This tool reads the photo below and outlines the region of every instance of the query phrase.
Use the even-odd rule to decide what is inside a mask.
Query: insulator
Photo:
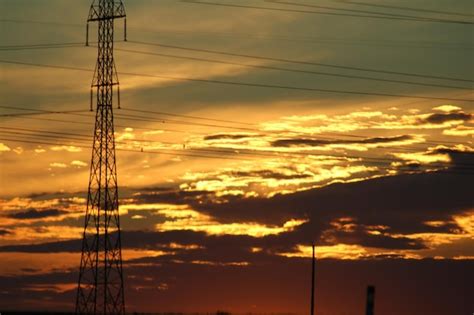
[[[90,93],[90,110],[92,113],[93,109],[93,89],[91,86]]]
[[[118,109],[122,108],[121,107],[120,94],[120,86],[117,86],[117,90],[118,104]]]
[[[128,19],[124,18],[124,40],[126,43],[127,39],[127,20]]]
[[[87,22],[86,27],[86,46],[89,46],[89,22]]]

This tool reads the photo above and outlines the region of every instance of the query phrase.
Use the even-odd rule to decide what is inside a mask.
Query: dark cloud
[[[241,134],[226,134],[220,133],[222,134],[217,134],[206,136],[205,135],[204,140],[208,141],[211,140],[236,140],[248,138],[252,138],[257,137],[257,135]]]
[[[27,195],[28,198],[41,200],[41,199],[45,198],[49,199],[54,198],[61,198],[66,197],[72,194],[70,194],[63,192],[57,192],[53,193],[49,192],[41,192],[39,193],[34,193]]]
[[[148,189],[144,192],[139,192],[133,196],[133,203],[160,203],[179,204],[177,205],[186,204],[191,204],[194,200],[208,196],[213,195],[211,192],[205,191],[186,191],[170,188],[172,189]]]
[[[269,199],[265,198],[233,199],[227,203],[195,205],[198,209],[216,217],[223,222],[259,222],[269,224],[282,224],[290,219],[308,217],[314,226],[315,231],[321,228],[320,222],[329,222],[340,217],[353,217],[365,225],[383,225],[391,227],[394,232],[418,232],[425,231],[428,227],[422,222],[433,220],[450,221],[452,215],[471,209],[474,205],[472,194],[471,183],[474,176],[474,172],[456,172],[449,170],[430,173],[397,175],[350,183],[337,183],[322,188],[275,196]]]
[[[145,220],[133,220],[130,216],[143,212],[135,212],[124,217],[129,227],[124,229],[123,248],[166,249],[169,244],[174,242],[186,245],[197,244],[207,250],[184,251],[179,255],[196,255],[195,260],[200,256],[213,255],[215,259],[222,258],[228,248],[233,248],[234,258],[240,256],[250,258],[244,255],[252,247],[261,247],[273,252],[292,251],[297,244],[308,244],[316,238],[326,245],[341,243],[392,249],[421,249],[426,246],[421,242],[402,237],[391,237],[390,234],[427,233],[460,233],[459,226],[452,220],[452,216],[463,213],[474,206],[471,185],[474,174],[454,167],[449,170],[436,172],[391,176],[350,183],[339,183],[319,188],[266,198],[229,198],[226,203],[215,203],[203,197],[207,196],[208,192],[191,192],[177,191],[172,188],[157,188],[144,189],[142,193],[133,195],[136,203],[161,203],[188,204],[195,209],[212,216],[221,223],[256,222],[267,225],[282,225],[290,219],[304,219],[308,221],[290,232],[258,238],[247,236],[209,236],[202,232],[184,231],[157,232],[151,231],[137,232],[130,229],[142,229],[133,222],[144,221],[144,228],[153,229],[156,223],[163,222],[164,218],[147,210]],[[81,248],[79,239],[52,243],[1,247],[0,251],[50,252],[77,251]],[[454,163],[472,163],[474,156],[473,152],[461,152],[450,149],[438,149],[453,156]],[[351,232],[340,231],[331,224],[343,217],[349,217],[356,226]],[[236,172],[235,176],[261,176],[282,178],[280,173],[268,172],[246,173]],[[387,231],[379,235],[367,233],[371,226],[385,226]],[[445,223],[438,226],[426,225],[426,221],[440,221]]]
[[[0,236],[4,236],[12,233],[10,232],[12,231],[10,231],[6,229],[0,229]]]
[[[400,135],[402,136],[386,137],[377,137],[358,140],[345,140],[333,139],[329,140],[323,139],[294,138],[290,139],[282,139],[276,140],[272,142],[272,146],[277,147],[284,147],[307,146],[316,146],[336,144],[379,144],[410,140],[412,139],[412,136],[406,135]]]
[[[420,122],[424,123],[439,124],[440,124],[451,121],[470,121],[473,117],[473,115],[469,113],[459,112],[455,112],[453,113],[437,113],[431,114]]]
[[[80,251],[81,249],[82,240],[77,239],[75,240],[61,241],[35,244],[19,245],[8,245],[0,247],[0,252],[18,252],[41,253],[68,252],[73,252]]]
[[[410,238],[404,237],[392,237],[388,235],[372,235],[368,234],[366,230],[360,228],[355,231],[351,232],[343,232],[335,231],[331,236],[335,238],[336,242],[344,243],[345,244],[360,245],[366,247],[378,248],[391,249],[397,249],[416,250],[425,249],[426,245],[420,240],[415,240]]]
[[[188,231],[188,230],[162,232],[154,231],[122,231],[122,249],[160,250],[169,253],[165,256],[161,256],[160,260],[181,260],[187,262],[198,260],[205,260],[217,263],[227,262],[244,261],[255,263],[271,260],[276,253],[287,252],[294,252],[297,244],[309,244],[321,233],[314,229],[314,223],[306,223],[295,230],[277,235],[270,235],[263,237],[256,237],[245,235],[208,235],[203,232]],[[326,236],[330,234],[330,242],[320,238],[318,245],[332,245],[338,242],[351,245],[356,244],[363,246],[391,249],[425,249],[424,244],[419,241],[403,237],[396,238],[386,235],[370,235],[361,227],[352,232],[343,232],[337,231],[327,224],[316,223],[321,225],[320,230],[325,231]],[[0,247],[0,252],[52,253],[69,252],[80,252],[82,240],[76,239],[55,242],[35,244],[11,245]],[[261,248],[262,252],[252,252],[251,248]],[[184,246],[183,248],[170,246],[172,243]],[[199,246],[190,249],[191,244]]]
[[[433,151],[433,153],[440,153],[449,154],[452,161],[453,166],[452,168],[453,170],[465,172],[467,174],[474,172],[474,151],[463,151],[451,148],[440,148]]]
[[[152,187],[143,187],[139,189],[135,189],[135,192],[144,192],[142,191],[149,192],[171,192],[175,190],[177,190],[173,187],[164,187],[154,186]]]
[[[30,209],[28,210],[23,212],[19,212],[7,215],[7,217],[15,219],[40,219],[48,217],[54,217],[69,213],[67,211],[55,209],[41,210],[34,209]]]

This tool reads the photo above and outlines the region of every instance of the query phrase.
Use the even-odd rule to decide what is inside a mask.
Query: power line
[[[159,34],[167,33],[176,34],[190,34],[221,36],[235,38],[254,38],[258,39],[296,42],[319,43],[325,43],[348,44],[364,45],[371,44],[393,47],[417,48],[419,47],[424,48],[428,47],[457,48],[472,49],[472,46],[466,46],[462,43],[430,41],[387,40],[373,39],[352,39],[320,37],[294,36],[296,35],[287,36],[263,34],[236,33],[212,31],[205,32],[201,31],[181,29],[177,30],[156,30],[137,28],[132,28],[133,30],[141,32],[147,32]],[[19,23],[45,24],[69,26],[84,27],[79,24],[77,24],[30,20],[2,19],[0,22]],[[23,46],[30,46],[28,45],[9,45],[4,47],[8,50],[21,50]],[[29,49],[42,49],[41,46],[32,45]],[[76,43],[79,45],[84,45],[84,43]],[[54,48],[54,47],[46,47],[49,48]],[[53,43],[52,46],[57,43]],[[422,45],[417,47],[416,45]]]
[[[251,59],[265,60],[288,63],[326,67],[333,68],[358,71],[379,73],[395,75],[409,76],[423,78],[468,82],[474,83],[474,80],[468,79],[442,76],[438,76],[416,73],[401,72],[379,69],[357,67],[340,65],[297,60],[291,59],[278,58],[255,55],[243,54],[229,52],[195,48],[180,46],[163,44],[154,42],[149,42],[129,40],[129,42],[137,44],[169,48],[183,50],[216,54],[238,57],[253,58]]]
[[[362,95],[371,96],[393,97],[435,100],[473,102],[474,100],[453,98],[435,97],[384,93],[377,93],[353,91],[341,90],[326,89],[310,88],[293,86],[270,84],[265,84],[241,82],[216,80],[212,79],[204,79],[181,77],[136,73],[126,72],[122,72],[119,74],[124,75],[164,79],[181,81],[207,83],[234,86],[240,86],[286,90],[291,90],[313,92],[319,92],[337,94]],[[93,70],[76,67],[34,63],[6,60],[0,60],[1,63],[39,67],[80,71],[87,72],[93,72]]]
[[[90,110],[59,111],[54,111],[37,109],[29,108],[8,106],[4,106],[0,105],[0,108],[17,110],[30,111],[37,111],[34,113],[26,113],[24,114],[20,113],[8,114],[4,114],[0,115],[0,117],[10,117],[25,116],[34,115],[57,114],[72,114],[84,112],[90,112]],[[203,117],[171,113],[167,112],[158,111],[136,110],[121,108],[121,110],[129,111],[133,111],[143,113],[150,113],[163,115],[168,116],[181,117],[189,119],[203,120],[208,121],[222,122],[226,123],[248,125],[253,125],[255,124],[243,122],[231,120],[217,119]],[[77,116],[90,117],[89,115],[75,115]],[[214,127],[217,125],[204,125]],[[173,121],[168,119],[163,119],[161,120]],[[184,121],[179,122],[182,123],[189,123]],[[228,127],[226,126],[222,126],[223,128]]]
[[[17,131],[3,130],[6,128],[0,128],[0,133],[12,134],[15,135],[19,136],[32,137],[49,138],[65,140],[77,141],[77,142],[85,144],[86,143],[90,144],[91,143],[84,138],[86,137],[80,137],[70,136],[66,134],[66,133],[62,135],[50,134],[33,134],[22,132]],[[89,136],[90,140],[92,140],[92,136]]]
[[[43,133],[48,133],[58,135],[64,135],[68,136],[68,135],[80,137],[90,139],[92,138],[92,135],[81,134],[65,132],[57,132],[46,130],[31,129],[27,128],[7,127],[0,127],[1,130],[10,130],[26,132]]]
[[[229,126],[214,124],[203,124],[185,121],[181,121],[169,120],[165,118],[149,116],[145,117],[136,115],[122,115],[118,114],[116,118],[127,120],[149,122],[157,122],[159,123],[168,121],[170,124],[177,123],[183,125],[193,124],[202,125],[207,127],[243,130],[241,127]],[[317,135],[321,140],[325,136],[333,136],[355,138],[366,139],[366,136],[344,133],[325,132]],[[32,110],[41,112],[37,114],[45,114],[56,113],[52,111],[22,107],[4,106],[0,106],[0,108],[11,109],[16,109],[26,111]],[[144,113],[154,115],[162,115],[164,112],[147,110],[141,110],[126,108],[122,108],[122,110],[133,112]],[[433,145],[448,144],[461,144],[457,141],[447,141],[437,140],[435,141],[424,141],[424,143]],[[46,119],[41,120],[71,123],[69,122],[89,125],[92,124],[66,120]],[[244,130],[260,134],[269,134],[257,128],[244,128]],[[73,111],[71,112],[61,112],[61,114],[80,116],[89,118],[89,115],[80,114]],[[210,119],[210,118],[182,115],[189,119]],[[344,139],[337,139],[326,137],[326,139],[344,141]],[[157,130],[152,128],[138,128],[137,129],[144,129]],[[207,135],[209,133],[196,133],[194,134]],[[184,132],[180,130],[171,130],[171,131]],[[170,130],[162,129],[169,132]],[[256,125],[248,123],[248,125]],[[125,128],[125,126],[119,126]],[[166,113],[172,115],[174,114]]]
[[[265,155],[265,153],[273,153],[289,155],[301,155],[297,152],[285,151],[265,150],[254,150],[244,149],[245,150],[244,154],[250,154]],[[193,148],[193,150],[204,151],[209,151],[215,153],[242,153],[242,148],[222,148],[222,147],[216,150],[215,148],[211,149]],[[325,134],[334,135],[351,137],[362,138],[366,138],[365,136],[346,134],[327,133]],[[69,122],[82,124],[91,125],[90,124],[73,121],[66,121],[50,119],[44,119],[42,120],[64,122],[71,123]],[[450,143],[459,144],[459,142],[438,141],[438,143],[434,142],[426,141],[427,144],[431,143],[435,145],[439,145],[441,143]],[[28,108],[22,108],[7,106],[0,106],[1,107],[10,109],[33,110]],[[392,151],[396,150],[403,151],[418,151],[413,149],[405,148],[401,148],[395,149],[391,148]],[[145,142],[152,143],[155,141],[145,140],[141,140],[133,139],[133,141],[138,142]],[[172,143],[160,141],[160,143],[170,144],[173,145],[177,145],[177,143]],[[76,114],[74,113],[68,113],[71,115],[76,115],[88,117],[87,115]],[[346,140],[341,139],[325,138],[331,140],[344,141]],[[35,109],[34,110],[49,113],[48,111]],[[132,120],[136,120],[140,121],[143,119],[137,118]],[[155,113],[152,111],[145,111],[148,113]],[[71,134],[77,136],[82,136],[77,134]],[[382,149],[386,149],[386,147],[379,147]],[[154,121],[152,120],[142,120],[145,121]],[[144,128],[147,129],[155,130],[151,128]],[[255,131],[259,132],[261,131],[256,129]],[[15,130],[23,130],[17,128]],[[10,128],[2,128],[5,129],[12,129]],[[322,144],[320,145],[325,146],[326,144]],[[34,131],[33,129],[28,131]],[[64,134],[63,132],[58,134]],[[87,135],[81,135],[87,137]],[[329,146],[332,143],[328,143]],[[238,149],[238,152],[234,151]],[[346,155],[341,157],[347,157]],[[139,129],[144,129],[142,128],[136,128]],[[221,150],[224,149],[225,151]]]
[[[363,139],[367,138],[366,136],[350,134],[340,133],[327,132],[323,134],[325,135],[342,136],[343,136],[355,138],[359,138]],[[462,144],[456,141],[447,141],[437,140],[435,141],[426,141],[423,143],[435,145],[448,144]]]
[[[16,119],[23,119],[41,121],[57,122],[69,124],[75,124],[91,126],[94,124],[85,122],[70,120],[58,119],[42,118],[34,117],[18,116],[13,117]],[[183,133],[189,134],[190,132],[185,131],[181,130],[165,128],[160,127],[159,129],[155,128],[149,128],[140,126],[128,125],[123,125],[115,124],[116,127],[123,128],[132,128],[137,130],[160,131]],[[194,133],[192,134],[198,134],[205,135],[205,133],[192,132]],[[45,113],[43,114],[47,114],[49,113]],[[119,120],[123,120],[125,119],[121,119]]]
[[[295,60],[276,58],[261,56],[243,54],[239,54],[227,52],[178,46],[138,41],[129,41],[137,44],[146,45],[150,45],[168,48],[218,54],[274,61],[329,67],[351,70],[381,73],[392,74],[437,79],[460,81],[465,82],[474,82],[474,80],[440,76],[436,76],[414,73],[396,72],[377,69],[364,68],[354,67],[332,64],[319,63]],[[52,44],[43,44],[8,46],[0,46],[0,50],[4,49],[8,50],[12,50],[24,48],[32,49],[45,47],[48,48],[62,48],[63,45],[77,45],[77,47],[83,47],[84,43],[56,43]],[[126,52],[161,56],[166,57],[204,61],[226,63],[226,61],[185,56],[146,52],[126,49],[117,49]],[[272,69],[286,71],[305,72],[319,74],[341,76],[338,74],[331,74],[293,69],[285,69],[272,67]],[[249,65],[229,62],[231,64],[253,67],[258,67],[262,68],[262,66]],[[422,84],[418,82],[409,82],[399,81],[405,83]],[[441,87],[464,88],[466,87],[441,86]],[[372,78],[362,77],[365,79],[370,79]],[[353,78],[358,76],[349,76]],[[379,80],[384,80],[376,78]]]
[[[229,160],[249,160],[249,159],[221,156],[196,154],[192,153],[183,153],[172,151],[165,151],[161,149],[158,151],[151,151],[143,149],[139,150],[117,148],[116,151],[127,152],[140,153],[177,156],[183,156],[203,158],[207,158]],[[388,158],[361,157],[330,155],[323,155],[326,157],[331,158],[362,159],[370,160],[365,162],[370,165],[383,165],[378,167],[378,169],[394,170],[398,168],[386,166],[387,163],[402,162],[402,159]],[[12,141],[22,143],[59,146],[73,146],[75,147],[89,149],[90,145],[71,143],[48,142],[40,140],[33,140],[13,138],[9,136],[11,138],[6,138],[3,135],[0,139],[2,141]],[[465,175],[472,174],[474,173],[469,171],[474,169],[468,166],[464,167],[457,165],[455,169],[447,169],[443,172],[447,172]],[[445,168],[449,166],[449,163],[439,164],[432,163],[428,165],[417,165],[418,169],[421,167],[428,167]],[[410,165],[402,165],[403,167],[407,167],[413,170]],[[355,161],[359,163],[364,161]],[[463,172],[455,172],[463,170]],[[468,165],[472,164],[464,164]]]
[[[143,113],[150,113],[168,116],[179,117],[191,119],[219,122],[226,123],[234,124],[247,125],[255,125],[251,123],[250,123],[232,120],[209,118],[199,116],[189,115],[179,114],[160,111],[138,110],[134,109],[133,111]],[[131,110],[127,108],[121,107],[121,109],[126,111]]]
[[[190,125],[216,128],[232,129],[248,131],[258,131],[256,128],[251,128],[232,126],[204,123],[185,121],[176,120],[165,118],[157,118],[151,119],[148,117],[134,115],[124,114],[116,114],[115,117],[130,120],[140,121],[163,122],[167,122],[173,124]],[[41,110],[35,110],[40,112],[32,113],[26,113],[4,114],[0,115],[0,117],[14,117],[34,115],[55,114],[68,114],[77,116],[86,117],[90,118],[92,116],[88,115],[80,114],[80,112],[90,112],[85,110],[81,111],[68,111],[60,112]],[[131,111],[142,112],[146,113],[147,111],[144,111],[128,109],[122,108],[126,111]],[[214,120],[209,118],[196,117],[195,119],[206,120]],[[15,107],[4,106],[0,106],[0,108],[15,109]],[[191,116],[183,115],[176,115],[178,116],[183,116],[188,118]],[[16,108],[22,110],[29,110],[24,108]],[[176,114],[164,114],[167,115],[174,115]],[[247,123],[248,126],[253,124]],[[147,112],[150,113],[151,111]]]
[[[448,85],[426,83],[400,80],[378,78],[354,75],[343,74],[304,70],[285,68],[273,66],[257,65],[244,64],[242,63],[227,61],[212,59],[195,57],[175,55],[134,50],[116,48],[115,50],[123,52],[146,55],[157,56],[171,58],[183,59],[197,61],[214,63],[232,65],[249,68],[272,70],[315,75],[331,76],[336,77],[354,79],[370,80],[373,81],[395,83],[412,85],[458,89],[471,89],[468,87],[464,87]]]
[[[78,141],[81,143],[90,143],[86,140],[91,140],[92,136],[83,134],[69,133],[56,132],[41,130],[36,130],[21,128],[16,128],[0,127],[0,133],[14,134],[15,135],[35,138],[40,137],[53,138],[57,139]],[[243,155],[257,157],[267,157],[276,158],[282,155],[294,157],[304,155],[297,152],[268,151],[245,149],[223,148],[221,147],[218,148],[212,147],[205,148],[199,147],[184,147],[183,149],[190,151],[218,154],[226,154]],[[159,141],[139,139],[128,139],[125,141],[117,141],[114,143],[121,145],[131,145],[138,146],[133,142],[147,143],[150,145],[155,144],[180,145],[184,145],[184,143],[178,143]],[[35,134],[31,134],[32,131]]]
[[[275,154],[281,154],[291,156],[296,156],[307,155],[307,153],[290,151],[264,150],[233,147],[211,147],[204,148],[188,147],[188,149],[202,151],[208,151],[216,153],[228,153],[250,155],[268,156],[275,157]],[[48,137],[69,136],[75,137],[75,141],[78,137],[84,138],[78,140],[91,140],[91,135],[63,132],[56,132],[44,130],[9,127],[0,127],[0,132],[8,132],[12,133],[27,132],[53,134],[45,136]],[[117,141],[116,143],[124,144],[136,142],[153,144],[154,143],[173,145],[184,145],[188,144],[188,140],[182,143],[139,139],[126,139],[126,141]],[[312,140],[319,141],[326,140],[340,143],[334,143],[330,142],[326,143],[322,143],[318,146],[323,147],[335,144],[346,145],[351,145],[351,142],[343,142],[349,140],[330,138],[322,136],[318,136],[317,138],[312,138]],[[420,148],[390,148],[391,151],[412,152],[419,152]],[[382,146],[371,149],[387,149],[387,147]],[[421,150],[427,150],[424,146]]]
[[[366,138],[366,136],[358,135],[343,133],[337,133],[325,132],[317,135],[325,136],[330,135],[341,136],[360,138]],[[158,111],[145,110],[141,110],[126,108],[120,108],[123,110],[135,112],[159,115],[163,113]],[[449,144],[459,144],[459,142],[455,141],[441,141],[441,140],[436,142],[430,141],[425,141],[425,143],[430,144],[435,144],[435,145],[444,143]],[[260,129],[254,128],[252,131],[259,134],[266,134],[265,132]],[[147,117],[147,119],[153,119],[153,117]],[[327,139],[331,139],[333,138],[329,138]]]
[[[45,110],[32,108],[20,107],[14,106],[10,106],[0,105],[0,108],[7,109],[17,110],[26,111],[33,111],[47,113],[55,114],[56,113],[63,113],[80,112],[84,110],[63,111],[47,110]],[[87,110],[87,112],[90,112],[90,110]]]
[[[431,41],[423,40],[418,41],[402,40],[374,39],[357,39],[351,38],[323,37],[288,35],[277,35],[271,34],[249,33],[213,31],[201,31],[181,29],[177,30],[153,30],[149,29],[133,28],[136,32],[146,32],[163,35],[169,34],[174,35],[192,35],[193,37],[198,36],[212,36],[213,40],[217,36],[227,38],[252,39],[283,42],[294,42],[312,44],[326,44],[347,45],[392,47],[415,48],[430,48],[434,47],[438,48],[461,49],[466,49],[470,50],[474,48],[468,43]]]
[[[198,148],[188,147],[187,150],[207,153],[220,154],[248,155],[255,157],[267,157],[276,158],[281,157],[281,155],[294,157],[323,155],[312,152],[276,151],[277,150],[259,150],[251,149],[229,148],[218,147]],[[90,135],[62,132],[56,132],[44,130],[9,127],[0,127],[0,133],[14,134],[21,136],[54,138],[58,139],[79,141],[83,144],[85,140],[88,144],[91,139]],[[323,154],[324,156],[341,158],[362,159],[373,161],[385,161],[398,162],[399,160],[391,158],[370,157],[364,156],[345,155]],[[116,144],[125,145],[135,145],[134,142],[139,142],[151,144],[155,143],[171,145],[180,145],[183,143],[178,143],[159,141],[136,139],[129,139],[125,141],[116,141]],[[398,148],[396,149],[390,148],[391,152],[398,151],[406,151],[417,152],[419,151],[409,148]],[[474,164],[469,163],[457,164],[470,166]],[[325,146],[327,144],[321,144],[321,146]],[[380,147],[383,149],[388,149],[385,147]],[[338,139],[329,139],[334,140]]]
[[[15,135],[33,137],[42,137],[78,141],[82,143],[87,142],[87,140],[92,140],[92,136],[83,134],[71,133],[55,132],[43,130],[36,130],[21,128],[16,128],[0,127],[0,133],[15,134]],[[237,155],[251,155],[256,156],[277,157],[277,154],[265,154],[265,152],[246,152],[236,151],[236,149],[224,149],[226,148],[219,149],[209,148],[211,149],[203,148],[184,148],[187,150],[207,153],[206,152],[222,154],[223,153],[231,153]],[[175,143],[171,142],[137,139],[128,139],[125,141],[117,141],[114,143],[121,145],[133,145],[138,146],[134,142],[145,143],[150,145],[155,144],[182,145],[182,143]],[[290,153],[286,155],[292,155]]]
[[[32,63],[16,61],[6,60],[0,60],[0,63],[11,64],[29,66],[57,69],[66,70],[70,70],[88,72],[94,72],[93,70],[84,68],[68,66],[61,66],[46,64]]]
[[[424,20],[437,20],[437,22],[451,22],[455,23],[460,22],[470,22],[468,21],[448,20],[436,18],[419,16],[413,16],[402,14],[389,13],[385,12],[370,11],[351,9],[326,6],[294,2],[289,1],[275,0],[264,0],[267,2],[278,4],[305,7],[324,9],[339,11],[350,12],[360,13],[367,14],[372,14],[384,16],[400,17],[405,18],[419,20],[417,19]]]
[[[60,43],[56,44],[44,44],[22,45],[10,45],[0,46],[0,51],[14,51],[27,50],[48,49],[54,49],[71,48],[75,48],[84,46],[84,43]]]
[[[269,7],[255,6],[246,5],[230,4],[219,3],[207,1],[185,0],[180,1],[192,4],[204,5],[217,6],[238,8],[251,9],[265,10],[269,11],[288,12],[300,13],[325,15],[334,16],[353,17],[366,18],[378,19],[393,20],[405,21],[424,22],[432,22],[456,24],[470,25],[474,24],[473,22],[466,21],[452,20],[448,20],[436,18],[412,17],[400,17],[380,15],[361,15],[345,13],[328,12],[316,11],[312,11],[292,9],[280,8]]]
[[[290,156],[297,156],[306,155],[308,153],[289,151],[266,150],[225,147],[220,146],[218,147],[209,146],[211,147],[188,147],[189,150],[206,151],[216,153],[230,153],[239,155],[241,154],[248,155],[267,156],[274,157],[279,154]],[[40,136],[64,139],[69,139],[82,141],[91,140],[91,135],[65,132],[57,132],[45,130],[10,127],[0,127],[0,132],[19,134],[26,134],[32,136],[36,135]],[[140,139],[125,139],[125,141],[116,141],[117,144],[126,144],[135,142],[152,144],[156,143],[160,144],[175,145],[185,145],[189,143],[188,141],[181,143]],[[391,151],[414,152],[418,152],[420,149],[412,148],[395,148],[397,149],[390,148]],[[333,141],[342,141],[338,144],[346,144],[350,145],[352,143],[343,143],[348,140],[321,137],[312,140],[318,140],[327,139]],[[334,143],[321,143],[320,146],[328,146]],[[387,149],[387,147],[379,147],[382,149]],[[35,133],[32,135],[28,133]]]
[[[27,20],[7,19],[0,19],[0,22],[19,23],[29,23],[46,25],[59,26],[65,26],[84,27],[84,25],[80,24],[71,23],[59,22],[43,21],[39,20]]]
[[[253,125],[255,124],[240,121],[220,119],[203,117],[199,116],[179,114],[167,112],[159,111],[138,110],[134,110],[135,112],[146,113],[152,113],[167,116],[180,117],[190,119],[202,120],[209,121],[220,122],[234,124],[249,125]],[[0,115],[0,117],[13,117],[25,115],[46,114],[66,114],[73,113],[90,112],[90,110],[84,110],[62,111],[41,110],[39,109],[27,108],[8,106],[4,106],[0,105],[0,108],[17,110],[30,111],[38,111],[34,113],[28,113],[24,114],[20,113],[8,114],[4,114]],[[121,110],[130,110],[132,109],[127,109],[122,107]]]
[[[452,12],[437,10],[433,10],[418,8],[409,7],[397,6],[388,5],[375,3],[370,3],[354,1],[340,0],[333,0],[333,1],[356,5],[374,7],[387,8],[400,10],[413,11],[419,12],[434,13],[442,14],[447,15],[451,15],[469,17],[474,17],[474,15],[472,14],[468,14],[456,12]]]
[[[128,53],[156,56],[171,58],[197,61],[232,65],[249,68],[272,70],[317,75],[329,76],[353,79],[369,80],[373,81],[395,83],[412,85],[434,87],[457,89],[470,89],[469,87],[465,87],[449,85],[429,83],[417,82],[402,80],[388,79],[355,75],[332,73],[317,71],[304,70],[262,65],[254,65],[228,61],[205,58],[177,55],[158,53],[135,50],[116,48],[115,50]],[[51,46],[43,45],[32,45],[32,47],[20,46],[17,48],[0,48],[0,51],[41,49],[45,49],[71,47],[83,47],[83,44],[74,46],[70,46],[57,44]]]
[[[43,46],[51,47],[69,45],[84,45],[84,43],[82,42],[63,42],[59,43],[47,43],[27,44],[7,45],[0,45],[0,49],[15,48],[20,48],[41,47],[45,47]]]
[[[0,132],[10,132],[20,133],[22,132],[51,134],[57,136],[72,136],[78,138],[82,138],[81,141],[87,140],[92,140],[92,135],[74,133],[64,132],[57,132],[46,130],[30,129],[26,128],[6,127],[0,127]],[[116,141],[116,143],[125,144],[135,142],[147,143],[151,144],[155,143],[173,145],[182,145],[182,143],[178,143],[162,141],[151,140],[139,139],[124,139],[127,141]]]
[[[45,137],[80,141],[89,143],[89,139],[90,140],[94,139],[92,135],[80,134],[76,133],[58,132],[51,131],[45,130],[38,130],[23,128],[0,127],[0,132],[20,135],[31,136]],[[169,142],[152,140],[136,139],[125,139],[125,141],[115,141],[116,144],[129,145],[135,142],[153,144],[160,144],[177,145],[181,145],[178,143],[173,143]]]
[[[242,127],[211,124],[194,122],[184,121],[165,119],[155,118],[151,118],[143,116],[124,114],[117,114],[116,116],[119,118],[126,118],[131,120],[144,121],[156,122],[159,121],[167,122],[176,124],[189,125],[208,127],[215,128],[221,128],[238,130],[247,131],[257,131],[257,129],[253,128]],[[130,109],[125,109],[123,110],[130,111],[135,111]]]
[[[126,149],[120,148],[116,148],[116,151],[127,152],[141,153],[152,154],[159,154],[177,156],[183,156],[203,158],[221,159],[228,160],[244,160],[246,159],[219,156],[207,155],[191,154],[175,152],[165,151],[156,152],[158,151],[138,150]],[[71,144],[40,141],[34,141],[17,139],[5,138],[0,138],[0,140],[5,141],[11,141],[25,143],[44,145],[65,146],[70,146]],[[75,147],[89,149],[91,148],[90,145],[86,145],[80,144],[78,145],[74,144]]]
[[[33,115],[33,116],[37,115],[54,114],[65,114],[78,113],[89,112],[89,110],[75,110],[73,111],[63,111],[43,112],[38,112],[22,113],[4,114],[0,114],[0,117],[12,117],[25,116],[29,116]]]

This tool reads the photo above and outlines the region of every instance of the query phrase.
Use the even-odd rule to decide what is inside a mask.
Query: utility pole
[[[375,286],[368,286],[367,289],[367,296],[366,311],[366,315],[374,315],[375,294]]]
[[[94,0],[90,8],[87,24],[87,39],[86,44],[88,46],[89,22],[98,22],[98,57],[91,88],[91,109],[95,89],[96,94],[96,117],[94,130],[86,212],[85,217],[81,259],[75,310],[76,314],[125,314],[120,227],[114,129],[113,110],[114,86],[116,87],[118,103],[120,105],[117,74],[114,61],[114,20],[118,18],[125,18],[125,9],[121,0]]]
[[[311,306],[310,315],[314,315],[314,308],[315,286],[315,263],[316,259],[315,250],[315,244],[313,241],[312,248],[312,270],[311,289]]]

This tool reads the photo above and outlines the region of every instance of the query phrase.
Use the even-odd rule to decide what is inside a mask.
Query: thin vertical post
[[[366,315],[374,315],[375,294],[375,286],[368,286],[367,289],[367,296],[366,311]]]
[[[312,248],[312,269],[311,288],[311,308],[310,315],[314,315],[315,305],[315,262],[316,258],[315,253],[315,244],[313,241]]]

